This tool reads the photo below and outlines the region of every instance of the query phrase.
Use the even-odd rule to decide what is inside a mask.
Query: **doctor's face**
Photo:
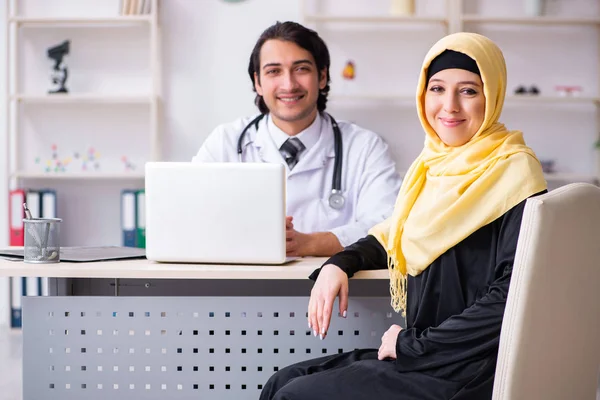
[[[483,123],[485,115],[485,97],[483,91],[483,84],[480,76],[472,72],[461,69],[447,69],[439,72],[431,77],[426,88],[425,101],[425,111],[428,123],[436,132],[441,141],[447,145],[455,147],[464,145],[475,135]]]
[[[276,125],[290,135],[294,135],[302,131],[313,122],[317,112],[317,101],[320,89],[326,87],[326,70],[318,71],[315,61],[311,53],[292,42],[272,38],[264,43],[260,52],[260,67],[259,74],[255,74],[254,78],[256,91],[264,100]]]

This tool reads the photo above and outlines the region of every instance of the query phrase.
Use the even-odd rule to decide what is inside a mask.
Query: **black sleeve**
[[[396,345],[397,358],[396,363],[398,371],[417,371],[440,367],[465,361],[479,359],[498,349],[500,332],[507,298],[525,201],[523,201],[505,214],[501,223],[498,239],[495,266],[498,278],[490,284],[483,296],[460,314],[452,316],[437,326],[421,330],[410,328],[400,332]]]
[[[383,247],[374,236],[369,235],[346,247],[343,251],[334,255],[322,265],[333,264],[340,268],[351,278],[357,272],[361,270],[366,270],[387,269],[387,253]],[[312,280],[316,280],[322,267],[313,272],[308,278]]]

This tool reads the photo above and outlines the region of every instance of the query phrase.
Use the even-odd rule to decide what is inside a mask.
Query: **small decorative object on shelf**
[[[122,158],[121,159],[124,165],[126,171],[134,171],[135,169],[135,165],[130,162],[126,156],[122,156]]]
[[[348,60],[342,72],[342,77],[347,80],[353,80],[355,77],[355,65],[353,61],[352,60]]]
[[[59,86],[58,88],[53,90],[49,90],[49,94],[56,93],[69,93],[65,85],[68,75],[68,71],[66,65],[63,64],[63,57],[69,54],[70,46],[70,42],[71,41],[67,40],[62,43],[56,46],[52,47],[47,50],[47,54],[49,58],[55,61],[52,74],[52,83]]]
[[[555,160],[551,159],[541,159],[540,162],[544,173],[552,173],[556,172],[555,169]]]
[[[535,85],[533,85],[528,88],[527,89],[524,85],[520,85],[515,89],[514,94],[517,95],[537,95],[541,94],[539,88]]]
[[[543,9],[543,0],[525,0],[525,11],[526,15],[533,17],[540,16],[542,15]]]
[[[342,95],[349,95],[355,92],[357,88],[354,81],[356,77],[356,67],[354,61],[348,60],[345,65],[342,71],[342,76],[343,80],[341,90]]]
[[[68,157],[62,158],[59,156],[57,144],[53,144],[51,147],[51,158],[42,163],[42,158],[38,156],[35,159],[35,164],[40,165],[44,173],[69,173],[69,166],[73,164],[75,160],[80,163],[81,169],[83,171],[100,171],[100,162],[99,164],[100,153],[92,147],[90,147],[87,153],[83,153],[83,157],[78,150],[73,153],[73,157]]]
[[[539,95],[540,93],[540,91],[537,86],[533,85],[529,88],[529,93],[533,95]]]
[[[579,96],[583,90],[581,86],[573,85],[558,85],[554,88],[559,94],[560,95],[565,97],[570,96]]]
[[[100,157],[100,153],[96,151],[95,151],[93,147],[90,147],[86,156],[83,157],[82,164],[82,170],[86,170],[91,169],[98,171],[100,169],[100,165],[98,161]],[[88,163],[90,164],[88,167]]]
[[[409,16],[414,14],[415,10],[415,0],[391,0],[390,11],[391,15],[400,16]]]

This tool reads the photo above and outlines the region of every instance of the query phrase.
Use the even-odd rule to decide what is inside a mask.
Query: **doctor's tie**
[[[280,153],[281,152],[291,171],[298,161],[298,156],[305,148],[302,142],[297,138],[288,138],[283,144],[280,149]]]

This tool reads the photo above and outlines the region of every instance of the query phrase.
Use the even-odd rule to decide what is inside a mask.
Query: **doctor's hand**
[[[289,216],[286,219],[286,255],[290,257],[319,256],[323,257],[327,256],[331,256],[343,250],[343,248],[338,239],[332,232],[324,232],[302,233],[294,229],[293,217]]]
[[[293,222],[293,217],[287,215],[286,220],[286,255],[290,257],[298,257],[314,255],[314,252],[312,248],[313,240],[311,235],[298,232],[294,228]]]
[[[348,303],[348,277],[345,272],[334,264],[328,264],[322,268],[312,289],[308,307],[308,326],[312,329],[315,336],[319,335],[322,340],[326,335],[329,327],[334,301],[337,296],[339,296],[339,312],[346,318]]]
[[[379,349],[378,354],[378,359],[383,360],[387,358],[397,359],[396,346],[399,334],[402,329],[399,325],[392,325],[384,334],[382,337],[382,343]]]

